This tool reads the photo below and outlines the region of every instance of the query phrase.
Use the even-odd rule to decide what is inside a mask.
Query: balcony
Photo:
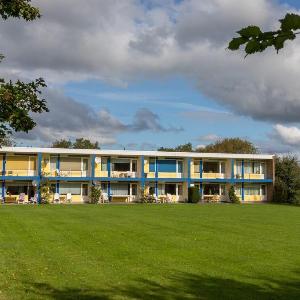
[[[32,177],[33,176],[37,176],[37,171],[35,170],[25,170],[27,169],[18,170],[14,169],[16,170],[7,170],[4,172],[2,172],[3,176],[25,176],[29,177],[28,176]]]
[[[111,173],[111,177],[116,178],[135,178],[137,177],[137,173],[136,172],[126,171],[112,171]]]

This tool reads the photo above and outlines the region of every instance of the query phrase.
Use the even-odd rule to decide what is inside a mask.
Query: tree
[[[62,140],[57,140],[52,144],[52,148],[60,148],[79,149],[100,149],[99,143],[97,142],[91,142],[90,140],[82,138],[78,138],[73,142],[69,140],[61,139]]]
[[[54,141],[51,147],[54,148],[67,148],[71,149],[72,147],[72,142],[69,140],[62,139]]]
[[[238,204],[240,203],[240,200],[238,196],[236,195],[235,190],[233,185],[231,185],[229,189],[228,196],[231,203]]]
[[[87,139],[82,138],[77,138],[73,144],[73,148],[76,149],[100,149],[99,143],[98,142],[94,142],[94,143]]]
[[[46,87],[45,81],[41,78],[35,80],[31,82],[26,83],[19,80],[15,82],[10,81],[6,82],[3,78],[0,78],[0,139],[4,139],[13,131],[22,131],[27,132],[35,127],[37,125],[32,118],[31,113],[37,113],[48,112],[45,99],[41,99],[41,89]],[[0,0],[0,15],[5,20],[10,17],[17,18],[22,18],[27,21],[31,21],[41,17],[39,9],[30,5],[31,0]],[[0,55],[0,62],[4,57],[1,53]]]
[[[234,51],[240,49],[243,45],[246,55],[253,54],[258,52],[262,52],[269,47],[274,47],[278,53],[280,49],[284,48],[286,41],[295,39],[297,34],[300,33],[296,31],[300,29],[300,16],[296,14],[287,13],[284,18],[279,20],[281,24],[279,29],[275,31],[267,31],[263,32],[260,27],[251,25],[247,27],[243,28],[236,32],[240,35],[234,38],[229,42],[228,49],[229,49]]]
[[[300,188],[300,168],[297,157],[288,155],[290,156],[276,157],[275,164],[275,176],[274,199],[272,199],[276,202],[286,203],[290,203],[294,204],[299,203],[298,195]]]
[[[161,147],[157,150],[160,151],[177,152],[192,152],[193,150],[192,144],[190,143],[185,143],[187,144],[178,145],[178,146],[174,148]]]
[[[0,138],[0,147],[10,147],[14,146],[14,142],[9,136],[5,136],[5,137]]]
[[[210,144],[204,147],[199,148],[196,150],[197,152],[214,153],[226,153],[247,154],[254,154],[258,153],[258,149],[250,142],[249,141],[238,138],[227,138],[220,140]]]

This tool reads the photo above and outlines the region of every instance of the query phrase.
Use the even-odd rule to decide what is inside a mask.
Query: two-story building
[[[25,194],[25,199],[40,195],[41,184],[46,180],[50,182],[52,195],[59,195],[63,200],[68,193],[72,198],[72,203],[82,203],[89,202],[90,189],[91,185],[100,185],[103,193],[107,194],[109,201],[118,202],[136,202],[142,193],[152,193],[157,199],[164,200],[167,196],[170,202],[186,202],[188,195],[188,187],[195,186],[199,188],[199,195],[201,199],[218,201],[227,200],[229,186],[233,185],[237,194],[243,202],[262,201],[271,200],[273,191],[274,177],[274,156],[259,154],[234,154],[145,151],[73,149],[16,147],[5,147],[0,149],[0,196],[3,202],[16,202],[20,194]]]

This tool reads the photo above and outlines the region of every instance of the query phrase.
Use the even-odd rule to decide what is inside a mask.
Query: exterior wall
[[[106,154],[82,154],[88,161],[88,170],[86,176],[83,176],[81,171],[76,170],[62,175],[52,171],[50,165],[50,156],[59,156],[63,160],[64,157],[72,158],[72,154],[68,155],[68,150],[62,148],[62,153],[57,152],[53,154],[51,151],[43,153],[39,156],[37,151],[27,155],[14,155],[13,150],[5,152],[0,148],[0,168],[2,171],[2,166],[6,166],[6,171],[16,171],[9,174],[2,174],[1,178],[2,182],[9,180],[14,182],[20,180],[26,180],[37,183],[37,190],[43,176],[51,176],[51,180],[59,187],[59,183],[75,180],[80,183],[80,178],[90,185],[103,179],[111,184],[119,180],[117,177],[109,176],[108,165],[106,171],[101,171],[101,158],[107,158],[122,157],[136,159],[137,165],[136,178],[121,178],[121,182],[131,182],[136,181],[139,192],[145,184],[153,183],[152,185],[159,184],[164,182],[178,184],[182,184],[182,196],[172,195],[172,202],[183,201],[188,198],[188,186],[192,183],[200,185],[208,184],[212,183],[226,185],[227,191],[231,185],[239,186],[243,183],[249,185],[265,184],[267,196],[263,197],[259,195],[244,195],[243,202],[272,200],[274,176],[274,161],[271,157],[267,159],[251,155],[249,157],[245,156],[244,161],[261,161],[265,162],[266,168],[265,174],[248,174],[243,178],[232,177],[232,158],[225,154],[219,158],[213,158],[209,161],[225,161],[224,174],[220,173],[202,173],[202,178],[200,178],[200,173],[195,173],[195,160],[209,160],[208,154],[203,154],[203,158],[197,154],[191,153],[189,158],[183,155],[171,153],[167,156],[168,153],[158,153],[154,152],[153,155],[147,153],[145,156],[143,152],[138,155],[127,155],[126,152],[112,155]],[[169,164],[162,162],[163,172],[150,172],[150,158],[156,158],[160,161],[169,160],[173,161]],[[170,172],[167,170],[174,170],[174,162],[182,161],[183,173],[177,173],[177,171]],[[72,195],[72,203],[79,203],[89,199],[86,195],[83,200],[81,195]],[[239,158],[234,158],[234,172],[236,175],[237,169],[237,161],[243,160]],[[220,195],[219,200],[225,200],[228,195]],[[6,165],[3,161],[3,154],[6,154]],[[39,162],[41,165],[41,175],[38,170]],[[134,201],[137,197],[131,197],[129,201]],[[118,197],[112,197],[112,200],[117,200]],[[97,161],[92,165],[93,158]],[[94,177],[91,171],[94,167]],[[28,157],[35,157],[32,161]],[[79,153],[75,158],[81,157]],[[111,195],[109,189],[107,194]],[[145,176],[141,177],[144,172]],[[16,177],[23,177],[19,179]],[[3,194],[5,195],[5,188]]]

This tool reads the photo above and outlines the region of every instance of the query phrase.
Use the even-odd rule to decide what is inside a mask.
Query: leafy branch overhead
[[[48,111],[45,100],[41,97],[41,92],[42,88],[46,87],[45,81],[41,78],[35,80],[31,82],[23,82],[19,80],[15,82],[10,81],[6,81],[0,77],[0,145],[7,141],[9,134],[13,131],[22,131],[27,132],[35,127],[36,124],[32,118],[32,113],[40,113]],[[31,5],[31,0],[0,0],[0,18],[5,20],[9,18],[21,18],[27,21],[35,20],[41,16],[38,8]],[[4,57],[1,53],[0,55],[0,62]]]
[[[244,51],[246,52],[246,56],[252,54],[259,52],[263,52],[267,48],[272,46],[276,49],[277,53],[280,49],[284,48],[285,42],[289,40],[294,40],[299,32],[296,31],[300,29],[300,15],[288,13],[284,18],[279,20],[281,24],[280,29],[276,31],[268,31],[264,32],[257,26],[252,25],[244,28],[238,31],[239,37],[234,38],[229,42],[228,49],[235,51],[243,47],[244,45]]]
[[[31,21],[41,17],[39,10],[39,9],[31,5],[30,4],[31,0],[0,0],[0,13],[1,17],[5,20],[9,18],[10,17],[18,18],[22,18],[27,21]]]

